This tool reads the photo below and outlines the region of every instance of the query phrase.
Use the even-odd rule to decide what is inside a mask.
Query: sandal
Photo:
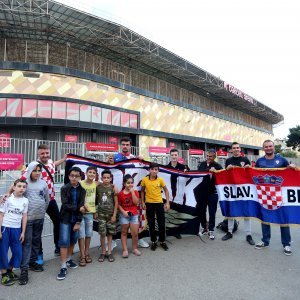
[[[112,255],[114,254],[108,254],[107,258],[109,262],[114,262],[115,260],[114,256]]]
[[[88,255],[90,254],[86,254],[86,255],[85,259],[86,263],[91,263],[92,262],[92,258]]]
[[[128,251],[126,250],[124,250],[122,256],[124,258],[128,258]]]
[[[99,262],[104,262],[106,255],[104,254],[100,254],[99,258],[98,259]]]
[[[132,252],[133,254],[137,256],[141,256],[141,252],[137,249],[134,249]]]
[[[80,257],[79,266],[83,267],[86,266],[86,257],[84,256],[82,256]]]

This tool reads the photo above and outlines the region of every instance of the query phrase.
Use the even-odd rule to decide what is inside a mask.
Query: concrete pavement
[[[45,271],[41,273],[29,272],[29,282],[27,286],[20,286],[16,284],[10,287],[0,287],[0,299],[73,299],[143,299],[215,299],[230,300],[235,299],[276,300],[289,299],[293,300],[300,299],[300,247],[299,228],[291,228],[293,243],[292,242],[293,255],[288,257],[283,254],[278,226],[272,226],[272,238],[270,248],[262,250],[256,250],[246,243],[243,228],[243,221],[241,221],[239,229],[232,239],[225,242],[221,240],[223,233],[217,230],[216,240],[211,241],[204,237],[205,244],[196,236],[187,236],[180,240],[170,238],[169,251],[165,252],[159,247],[154,253],[149,249],[142,249],[142,257],[131,256],[127,259],[121,258],[121,248],[117,247],[114,251],[116,259],[114,263],[105,262],[101,263],[97,262],[98,252],[98,234],[94,234],[92,244],[94,248],[90,251],[94,262],[84,267],[69,271],[67,277],[64,281],[57,281],[56,277],[59,270],[59,258],[53,258],[53,246],[51,237],[44,238],[45,259],[50,259],[45,262]],[[260,223],[252,221],[253,237],[256,242],[260,240],[261,234]],[[73,257],[78,261],[78,252]],[[219,215],[218,222],[223,218]]]

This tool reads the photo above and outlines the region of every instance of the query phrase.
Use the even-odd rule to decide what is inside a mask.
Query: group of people
[[[101,172],[101,182],[96,182],[97,169],[91,166],[87,168],[84,181],[82,171],[79,167],[72,167],[67,174],[69,182],[61,188],[61,205],[60,212],[55,200],[54,181],[55,167],[59,165],[65,161],[65,157],[55,162],[50,159],[50,151],[49,146],[43,144],[38,147],[38,160],[29,164],[23,176],[14,182],[8,193],[2,200],[0,207],[0,267],[2,275],[1,283],[7,286],[12,285],[18,280],[20,285],[28,284],[28,269],[38,272],[44,271],[42,264],[37,258],[42,252],[42,233],[45,214],[49,215],[54,225],[54,234],[55,254],[60,255],[61,264],[57,279],[62,280],[66,278],[68,268],[73,270],[79,266],[72,258],[74,247],[78,240],[80,252],[79,265],[83,267],[92,262],[89,252],[91,238],[93,233],[93,219],[98,219],[98,232],[100,236],[101,252],[98,258],[99,262],[109,261],[114,263],[113,247],[113,237],[116,233],[116,221],[118,211],[121,230],[122,258],[128,258],[127,238],[129,230],[132,238],[132,253],[137,256],[142,255],[137,247],[150,247],[154,252],[158,246],[167,251],[165,227],[165,211],[170,210],[170,202],[176,193],[176,187],[172,188],[171,196],[164,181],[158,174],[160,165],[150,162],[149,173],[141,182],[141,204],[146,213],[149,229],[151,244],[139,238],[139,194],[134,188],[134,178],[128,174],[124,176],[123,188],[120,192],[112,182],[112,174],[108,168]],[[201,202],[199,209],[200,224],[199,235],[207,235],[211,241],[215,239],[214,229],[218,201],[218,197],[215,186],[214,176],[212,176],[206,200]],[[275,152],[274,142],[267,140],[262,144],[265,155],[256,161],[256,168],[267,168],[296,167],[289,164],[287,160]],[[247,242],[257,249],[263,249],[268,247],[271,238],[270,225],[262,224],[262,241],[255,245],[251,233],[251,224],[249,219],[244,219]],[[241,155],[241,149],[239,143],[235,142],[231,144],[232,156],[226,160],[225,166],[228,170],[235,167],[252,167],[248,158]],[[198,165],[198,171],[209,172],[221,170],[222,166],[215,161],[216,153],[213,149],[207,151],[206,160]],[[122,138],[121,143],[121,152],[110,157],[110,162],[116,162],[135,157],[130,152],[131,142],[130,138]],[[281,238],[285,255],[291,255],[291,240],[289,227],[281,226]],[[188,166],[178,163],[178,149],[171,149],[170,154],[171,161],[167,166],[184,172],[189,171]],[[228,231],[221,239],[225,241],[233,237],[234,220],[228,219]],[[20,267],[21,273],[18,278],[12,269]],[[157,219],[159,237],[157,242],[155,224]],[[8,258],[8,251],[10,247],[12,255],[9,262]],[[206,216],[207,207],[209,215],[208,222]],[[165,195],[165,202],[162,197],[162,190]],[[180,234],[175,238],[181,238]]]
[[[213,177],[210,183],[209,194],[207,202],[202,204],[202,209],[200,209],[200,226],[199,235],[201,236],[207,234],[210,239],[214,239],[215,216],[216,214],[218,198]],[[296,168],[295,164],[290,164],[287,160],[279,154],[275,154],[275,147],[274,142],[270,140],[263,141],[263,151],[266,153],[256,161],[255,168]],[[244,218],[244,226],[246,234],[246,241],[256,249],[260,250],[269,247],[271,236],[271,232],[270,225],[262,223],[261,225],[262,231],[262,239],[256,245],[251,234],[251,222],[249,218]],[[225,168],[229,170],[235,167],[250,168],[251,164],[248,158],[242,155],[239,143],[233,142],[231,146],[232,157],[228,158],[225,163]],[[207,151],[206,161],[201,163],[198,168],[199,171],[209,171],[213,172],[217,170],[221,170],[222,166],[215,161],[216,153],[213,149]],[[288,256],[292,254],[291,245],[291,238],[289,226],[280,226],[281,235],[281,239],[284,254]],[[235,219],[228,219],[228,232],[221,238],[225,241],[233,238],[234,224]],[[206,213],[206,207],[208,207],[209,217],[208,227],[207,228]]]

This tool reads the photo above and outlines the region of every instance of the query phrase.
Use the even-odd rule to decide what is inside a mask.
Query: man
[[[185,165],[178,162],[179,156],[179,151],[176,149],[174,148],[170,150],[170,162],[165,166],[167,167],[181,171],[185,172],[190,170],[189,169],[188,166]],[[171,189],[172,199],[173,201],[176,196],[177,192],[177,177],[179,177],[175,174],[171,174],[171,179],[170,177],[171,183]],[[181,239],[182,237],[180,233],[174,235],[177,239]]]
[[[118,162],[133,158],[143,159],[143,157],[141,155],[137,156],[137,157],[132,154],[131,154],[130,150],[131,150],[132,141],[130,137],[123,137],[120,142],[121,150],[121,152],[114,155],[114,162]],[[138,246],[142,248],[148,248],[149,246],[149,244],[143,239],[139,239],[138,242]],[[116,247],[116,245],[117,244],[113,243],[112,248]]]
[[[241,155],[241,148],[239,144],[240,143],[234,142],[231,144],[232,157],[228,158],[225,162],[225,167],[228,171],[229,170],[235,167],[242,167],[244,168],[251,167],[251,164],[248,158]],[[251,233],[251,224],[250,219],[248,219],[244,218],[244,225],[246,233],[246,240],[251,246],[255,245],[255,243],[252,238]],[[228,231],[222,238],[223,241],[225,241],[232,238],[233,237],[234,219],[228,219]]]
[[[263,149],[265,153],[265,156],[259,158],[256,163],[255,167],[258,168],[285,168],[283,167],[295,168],[295,165],[291,164],[283,157],[279,154],[275,154],[275,149],[274,142],[270,140],[266,140],[263,144]],[[281,241],[283,246],[283,250],[284,254],[288,256],[292,254],[291,247],[290,248],[291,240],[290,230],[289,226],[280,226],[281,234]],[[262,232],[263,238],[262,236],[262,241],[258,243],[255,247],[255,249],[263,249],[268,248],[271,236],[271,232],[270,225],[265,224],[261,223]]]
[[[46,211],[50,218],[53,223],[53,229],[54,237],[55,251],[54,251],[56,255],[60,255],[60,250],[58,246],[59,234],[59,211],[55,197],[54,180],[55,172],[55,168],[60,165],[66,160],[66,156],[63,158],[54,162],[50,158],[50,149],[49,145],[42,144],[38,146],[37,155],[38,153],[38,161],[42,166],[42,173],[41,178],[47,183],[49,195],[50,200],[49,205]],[[26,170],[21,179],[26,180],[27,176]]]
[[[218,195],[215,186],[215,180],[214,175],[211,179],[209,187],[208,192],[207,202],[202,203],[200,204],[204,204],[199,207],[200,217],[200,225],[199,236],[203,235],[208,234],[209,239],[214,240],[215,238],[214,232],[216,215],[218,200]],[[222,166],[219,163],[215,162],[216,154],[215,150],[209,148],[206,155],[206,161],[201,162],[198,167],[198,171],[207,172],[213,172],[217,170],[221,170]],[[208,228],[207,230],[206,210],[208,205],[209,213],[209,221]]]

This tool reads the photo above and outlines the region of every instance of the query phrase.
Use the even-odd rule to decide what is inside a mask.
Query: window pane
[[[129,127],[129,113],[122,112],[121,115],[121,126],[124,127]]]
[[[52,114],[52,101],[44,100],[39,100],[38,103],[38,113],[37,117],[40,118],[51,118]]]
[[[0,117],[2,117],[6,116],[6,98],[0,98]]]
[[[31,99],[23,99],[22,104],[23,102],[22,109],[22,117],[28,117],[35,118],[37,115],[37,100]]]
[[[107,109],[104,109],[103,107],[102,112],[102,124],[106,124],[111,125],[111,110]]]
[[[91,106],[89,105],[80,105],[80,121],[89,122],[91,122]]]
[[[10,98],[8,99],[7,100],[7,116],[10,117],[21,117],[21,99],[16,99]]]
[[[93,123],[97,123],[97,124],[101,123],[101,115],[102,111],[100,107],[97,107],[93,106],[92,109],[92,121]]]
[[[79,119],[79,104],[75,103],[67,103],[67,120],[73,120],[78,121]]]
[[[135,114],[130,114],[130,127],[133,128],[137,128],[138,126],[137,122],[138,118],[139,117]]]
[[[119,111],[112,110],[112,125],[116,126],[120,126],[120,122],[121,114]]]
[[[53,105],[52,116],[53,119],[66,119],[66,104],[65,102],[53,101]]]

